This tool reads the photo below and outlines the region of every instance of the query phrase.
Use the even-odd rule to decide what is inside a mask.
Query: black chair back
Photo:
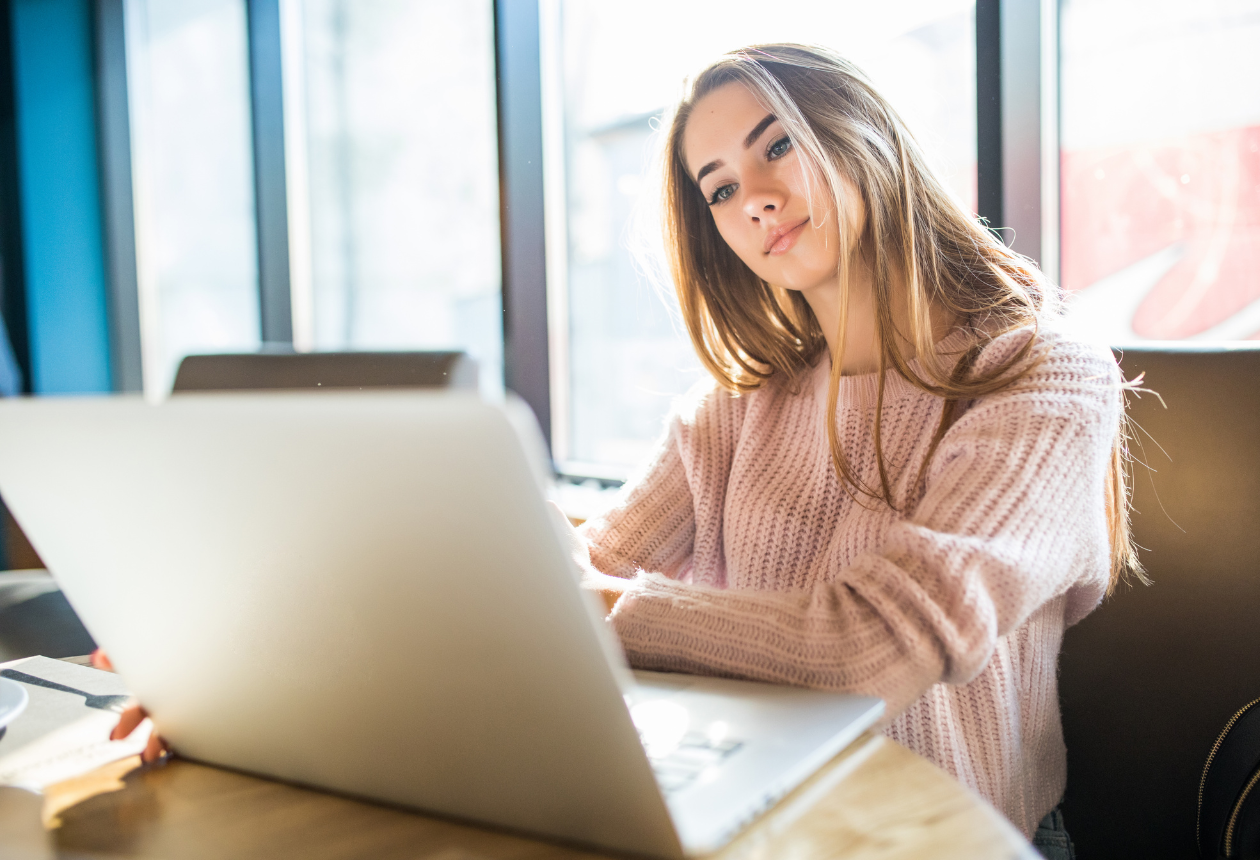
[[[173,392],[264,390],[343,390],[404,387],[465,389],[476,390],[478,377],[476,362],[463,352],[369,352],[253,353],[186,356],[180,363],[173,386]]]
[[[1082,860],[1195,858],[1195,822],[1200,771],[1219,730],[1236,710],[1260,695],[1260,344],[1233,349],[1178,347],[1117,350],[1127,379],[1145,373],[1144,387],[1159,393],[1167,408],[1152,393],[1130,397],[1130,414],[1137,426],[1133,454],[1147,465],[1134,464],[1134,534],[1153,585],[1124,588],[1066,634],[1060,665],[1060,688],[1069,764],[1064,817]]]

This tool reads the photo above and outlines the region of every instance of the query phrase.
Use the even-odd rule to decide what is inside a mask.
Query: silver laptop
[[[538,432],[526,410],[489,404],[468,393],[190,395],[156,406],[127,398],[0,401],[0,492],[90,630],[179,753],[190,758],[353,795],[615,850],[671,858],[712,851],[841,750],[883,713],[880,700],[770,685],[668,674],[631,673],[592,596],[578,587],[576,567],[545,504]]]

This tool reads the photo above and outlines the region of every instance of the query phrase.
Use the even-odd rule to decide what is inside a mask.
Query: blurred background
[[[615,485],[651,449],[672,399],[702,377],[668,291],[647,276],[654,238],[649,172],[662,112],[679,97],[684,77],[727,49],[755,42],[801,41],[831,46],[863,67],[902,114],[957,196],[1073,295],[1069,324],[1114,344],[1163,339],[1240,340],[1260,332],[1260,0],[795,0],[768,7],[748,0],[77,0],[6,0],[0,23],[0,393],[139,391],[159,400],[185,354],[269,349],[324,350],[463,349],[479,360],[485,390],[515,389],[535,408],[561,472],[576,480]]]

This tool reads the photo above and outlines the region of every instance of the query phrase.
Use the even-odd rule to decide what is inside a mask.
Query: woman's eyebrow
[[[750,132],[746,137],[743,143],[744,149],[749,149],[772,123],[778,119],[774,114],[767,114]],[[695,180],[698,185],[705,176],[723,166],[722,160],[714,160],[703,166],[698,172]]]
[[[697,174],[695,181],[697,186],[705,176],[723,166],[723,162],[720,160],[715,160],[708,163],[701,168]]]
[[[753,145],[766,129],[770,125],[778,118],[772,114],[768,114],[752,129],[745,139],[743,144],[745,149],[749,149]]]

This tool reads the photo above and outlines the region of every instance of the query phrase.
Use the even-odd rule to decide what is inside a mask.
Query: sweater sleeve
[[[690,458],[703,463],[705,471],[728,468],[742,404],[710,383],[698,385],[677,403],[662,437],[644,470],[625,485],[612,509],[586,523],[578,530],[589,545],[591,562],[600,572],[629,579],[646,569],[672,579],[685,575],[693,556],[697,518],[691,480],[704,480],[704,475],[690,475],[682,449],[699,444],[723,450],[706,450],[703,457]]]
[[[1092,609],[1105,589],[1108,558],[1104,498],[1105,475],[1119,420],[1118,368],[1108,352],[1068,342],[1047,345],[1044,360],[1023,380],[976,401],[945,435],[926,476],[924,495],[911,516],[892,525],[880,550],[862,555],[810,592],[782,593],[689,586],[655,573],[640,573],[609,617],[634,666],[715,674],[878,695],[894,716],[936,682],[965,683],[983,670],[998,641],[1049,600],[1070,591],[1068,604]],[[1000,338],[980,359],[980,366],[1014,352],[1020,342]]]

